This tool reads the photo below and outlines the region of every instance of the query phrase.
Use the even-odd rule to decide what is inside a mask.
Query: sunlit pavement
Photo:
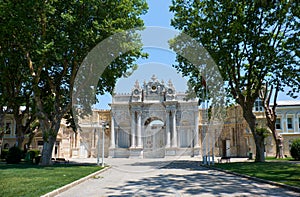
[[[222,172],[205,168],[200,166],[200,158],[181,157],[179,158],[153,159],[133,159],[105,158],[105,163],[111,166],[111,168],[95,177],[88,180],[58,195],[56,195],[61,197],[78,196],[129,196],[299,196],[299,193],[293,192],[283,188],[264,183],[257,182]],[[97,159],[94,158],[90,159],[73,159],[69,162],[92,163],[96,163]],[[232,158],[230,162],[243,161],[248,161],[244,158]]]

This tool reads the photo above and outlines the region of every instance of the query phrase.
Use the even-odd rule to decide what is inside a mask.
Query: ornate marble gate
[[[153,76],[148,82],[144,82],[142,88],[137,80],[130,94],[117,94],[113,96],[111,107],[112,118],[111,123],[111,130],[109,156],[114,157],[140,157],[151,158],[184,155],[199,155],[200,149],[199,143],[198,120],[198,103],[197,99],[186,100],[186,93],[176,92],[175,88],[170,80],[167,84]]]

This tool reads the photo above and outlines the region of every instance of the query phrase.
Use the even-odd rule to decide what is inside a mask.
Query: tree
[[[171,23],[174,27],[193,37],[205,47],[218,66],[228,91],[233,99],[243,108],[243,116],[247,122],[253,135],[256,146],[256,161],[261,162],[265,161],[264,154],[264,138],[260,133],[256,131],[256,118],[252,110],[254,105],[255,100],[259,97],[259,93],[265,82],[280,77],[282,83],[288,85],[292,84],[285,80],[284,74],[280,74],[285,69],[295,73],[299,75],[299,38],[299,14],[298,3],[295,1],[276,1],[272,3],[267,3],[270,1],[241,1],[219,0],[214,1],[204,0],[184,1],[186,0],[173,0],[170,10],[175,13],[174,17]],[[201,79],[198,74],[189,64],[186,60],[181,57],[177,57],[179,64],[175,67],[184,74],[194,76],[190,79],[195,84],[201,84]],[[171,47],[178,47],[177,43]],[[186,45],[181,45],[181,47],[186,47]]]
[[[270,88],[267,82],[266,86],[261,90],[260,95],[260,97],[262,100],[263,105],[265,112],[267,122],[267,126],[268,126],[272,133],[273,138],[275,142],[276,149],[276,153],[275,158],[281,158],[284,156],[280,154],[280,141],[278,133],[276,129],[276,125],[277,113],[276,115],[277,100],[279,89],[279,81],[274,88],[272,84]],[[272,93],[275,88],[275,91],[273,101],[273,106],[270,105],[270,101],[272,96]]]
[[[39,121],[40,128],[43,134],[43,148],[41,164],[46,165],[50,164],[52,151],[60,125],[61,120],[71,109],[74,80],[81,63],[90,50],[98,43],[113,34],[122,30],[143,26],[143,22],[140,18],[140,15],[146,13],[147,5],[144,0],[121,0],[104,1],[92,0],[78,1],[74,0],[60,1],[51,0],[49,1],[14,1],[1,2],[0,7],[0,19],[7,22],[3,28],[1,33],[3,37],[2,43],[7,42],[13,47],[17,48],[23,56],[24,60],[22,65],[26,65],[30,73],[30,78],[36,110],[36,115]],[[112,89],[117,78],[129,69],[135,60],[143,55],[140,50],[135,50],[123,55],[107,68],[103,75],[98,77],[102,82],[98,92]]]
[[[29,73],[25,66],[20,66],[24,61],[24,57],[16,53],[20,52],[17,48],[6,45],[8,43],[2,43],[1,48],[2,46],[1,52],[7,54],[6,56],[1,56],[1,61],[3,63],[0,69],[1,80],[0,84],[4,92],[2,95],[2,99],[6,100],[5,106],[9,112],[13,114],[16,126],[16,144],[21,150],[23,147],[24,135],[30,132],[30,125],[33,120],[35,120],[34,108],[32,100],[32,91],[30,87]]]
[[[290,87],[293,89],[286,93],[292,97],[292,98],[296,98],[298,97],[294,94],[299,92],[300,90],[299,88],[295,88],[295,87],[299,86],[300,78],[299,73],[295,72],[292,71],[294,70],[289,70],[283,69],[281,73],[280,74],[286,77],[276,77],[271,79],[271,81],[267,82],[266,81],[265,87],[262,88],[260,92],[260,97],[262,100],[263,105],[265,112],[267,122],[267,126],[268,126],[272,133],[273,138],[275,142],[276,149],[276,153],[275,158],[283,158],[283,155],[281,154],[280,147],[281,142],[282,138],[279,135],[276,129],[276,124],[277,116],[276,112],[278,93],[283,90],[287,83],[281,81],[282,78],[287,82],[288,82],[288,87]],[[271,100],[273,96],[273,103],[271,103]],[[268,84],[271,83],[271,85]]]

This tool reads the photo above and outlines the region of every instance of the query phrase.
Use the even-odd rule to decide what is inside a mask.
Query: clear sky
[[[177,91],[184,92],[187,88],[185,79],[181,75],[177,73],[176,69],[171,66],[175,63],[175,53],[171,51],[165,50],[158,48],[148,47],[143,49],[143,50],[149,54],[149,58],[144,60],[140,60],[137,62],[139,66],[137,70],[129,77],[124,79],[124,78],[119,79],[116,85],[115,92],[118,93],[129,93],[133,87],[137,79],[142,86],[144,80],[149,81],[154,74],[160,82],[162,80],[166,83],[171,79]],[[172,17],[173,17],[173,14],[169,12],[169,5],[171,4],[171,0],[147,0],[149,8],[148,13],[141,17],[144,21],[145,26],[151,26],[168,28],[175,29],[169,25]],[[110,107],[108,105],[111,101],[111,94],[106,94],[99,97],[98,96],[99,102],[94,108],[103,109],[107,109]]]
[[[128,78],[124,79],[122,78],[117,81],[115,92],[118,93],[129,93],[133,87],[136,80],[138,80],[142,86],[143,80],[149,81],[152,75],[155,74],[160,81],[163,80],[166,82],[171,79],[174,85],[177,90],[182,92],[186,90],[186,80],[182,78],[172,66],[175,62],[175,54],[171,51],[164,50],[157,48],[145,48],[143,50],[149,54],[149,58],[145,60],[139,60],[138,62],[139,68]],[[169,5],[171,5],[171,0],[147,0],[149,8],[148,13],[142,17],[146,26],[155,26],[168,28],[175,29],[170,25],[170,21],[173,16],[173,14],[169,12]],[[105,94],[105,95],[98,97],[99,103],[95,105],[95,108],[100,109],[109,109],[108,103],[111,103],[111,94]],[[291,98],[287,96],[283,93],[280,93],[278,99],[279,100],[291,100]]]

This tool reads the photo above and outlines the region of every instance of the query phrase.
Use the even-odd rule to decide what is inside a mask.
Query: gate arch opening
[[[145,122],[144,141],[144,158],[161,158],[165,157],[165,147],[166,143],[165,138],[165,123],[160,119],[156,117],[149,117]]]

